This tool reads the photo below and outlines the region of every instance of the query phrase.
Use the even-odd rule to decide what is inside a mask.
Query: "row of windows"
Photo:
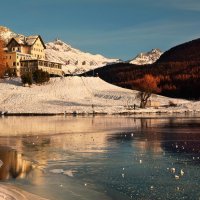
[[[13,62],[13,66],[20,66],[20,63],[18,62]]]
[[[63,67],[59,64],[46,62],[40,61],[39,62],[39,66],[43,66],[48,67],[61,69]]]
[[[11,59],[13,57],[9,56],[4,57],[7,59]]]
[[[20,48],[18,47],[14,47],[13,46],[12,51],[20,51]]]
[[[31,56],[17,56],[17,59],[26,60],[27,59],[31,59]],[[39,59],[43,59],[41,58],[45,59],[45,56],[43,56],[35,54],[34,56]],[[12,59],[12,56],[5,56],[6,59]]]
[[[43,50],[35,48],[32,49],[35,51],[43,52]]]
[[[43,66],[45,67],[54,68],[61,69],[62,67],[62,65],[61,64],[53,63],[45,61],[38,61],[32,60],[34,61],[22,62],[21,61],[21,66],[28,67],[40,66],[43,67]]]
[[[31,56],[17,56],[17,59],[21,58],[19,59],[21,60],[31,59]]]
[[[45,59],[45,56],[35,54],[34,56],[39,59],[43,59],[41,58]]]

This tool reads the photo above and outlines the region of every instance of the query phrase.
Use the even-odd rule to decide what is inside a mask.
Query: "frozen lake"
[[[141,118],[116,116],[74,117],[60,117],[14,117],[0,118],[0,184],[9,191],[9,188],[15,187],[23,191],[51,200],[117,200],[140,199],[189,199],[194,200],[200,198],[200,120],[199,116],[191,117],[170,117],[156,116],[152,118],[145,117]],[[0,189],[0,200],[3,195]],[[29,199],[35,199],[30,196]]]

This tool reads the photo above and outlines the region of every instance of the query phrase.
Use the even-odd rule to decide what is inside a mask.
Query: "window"
[[[11,55],[10,58],[11,60]]]
[[[39,61],[39,65],[42,66],[43,66],[43,62],[41,61]]]
[[[13,62],[13,66],[16,66],[16,62]]]

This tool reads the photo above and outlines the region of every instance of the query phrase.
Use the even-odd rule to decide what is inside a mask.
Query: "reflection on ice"
[[[3,164],[3,163],[0,159],[0,169],[1,167]]]
[[[0,158],[2,165],[0,168],[0,180],[5,180],[11,178],[25,178],[27,174],[31,171],[32,167],[31,162],[23,159],[22,154],[18,153],[16,152],[18,151],[13,150],[8,147],[1,147],[0,145]]]
[[[4,169],[4,164],[10,167],[8,171],[3,172],[4,176],[3,180],[7,179],[8,173],[10,178],[15,177],[24,177],[24,180],[16,179],[15,184],[27,191],[43,196],[53,200],[57,199],[62,200],[67,199],[72,200],[88,199],[86,200],[101,199],[107,200],[113,199],[118,200],[139,199],[196,199],[200,195],[199,188],[199,176],[200,172],[199,165],[196,165],[198,159],[199,163],[200,152],[199,139],[200,122],[196,119],[162,118],[153,119],[126,117],[118,117],[52,117],[6,118],[0,121],[0,146],[8,146],[7,151],[0,147],[0,159],[3,164],[0,170]],[[34,161],[36,167],[34,168],[23,158],[22,154]],[[22,127],[22,123],[26,123],[27,127]],[[11,126],[16,130],[11,132]],[[9,178],[8,182],[12,182]]]

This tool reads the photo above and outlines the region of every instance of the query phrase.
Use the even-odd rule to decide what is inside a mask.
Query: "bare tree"
[[[160,80],[157,78],[156,78],[150,74],[146,74],[143,78],[138,80],[137,82],[138,88],[140,91],[137,93],[136,98],[140,100],[140,108],[145,108],[147,104],[149,98],[151,97],[152,93],[156,93],[160,92],[160,89],[158,88],[158,84]]]

